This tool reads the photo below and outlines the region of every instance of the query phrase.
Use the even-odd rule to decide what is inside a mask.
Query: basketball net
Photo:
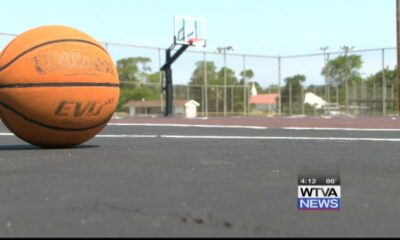
[[[190,45],[195,47],[196,49],[200,50],[204,49],[205,41],[204,39],[200,38],[190,38],[192,39],[188,39],[190,40],[188,41]]]

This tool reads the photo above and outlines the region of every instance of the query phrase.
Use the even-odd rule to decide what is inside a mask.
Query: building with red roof
[[[255,105],[255,111],[272,111],[277,109],[278,105],[278,100],[279,94],[257,94],[259,95],[250,96],[250,102],[248,103]]]

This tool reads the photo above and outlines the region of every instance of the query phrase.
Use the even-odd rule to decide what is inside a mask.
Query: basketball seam
[[[5,126],[11,131],[12,131],[11,127],[8,123],[1,111],[0,112],[0,120],[2,120]]]
[[[11,42],[10,41],[8,45],[7,43],[7,45],[3,50],[0,56],[0,60],[1,58],[4,54],[6,51],[12,44],[17,38],[14,38]]]
[[[0,110],[0,116],[3,122],[8,129],[16,135],[16,136],[24,141],[29,143],[29,141],[25,138],[23,137],[13,130],[13,129],[6,119],[5,117],[1,112]]]
[[[28,83],[8,84],[0,84],[0,89],[13,88],[24,88],[45,87],[114,87],[112,88],[121,86],[119,84],[109,83],[88,82],[62,82],[58,83],[54,82],[49,82],[47,83]]]
[[[54,40],[42,43],[32,47],[24,51],[7,63],[0,67],[0,72],[7,68],[17,60],[29,52],[41,47],[52,44],[56,43],[67,42],[79,42],[84,43],[95,46],[99,48],[108,54],[108,52],[101,46],[97,44],[90,41],[85,40],[81,39],[57,39],[59,40]],[[4,51],[3,54],[1,55],[4,55]]]
[[[106,118],[106,120],[100,123],[89,127],[81,128],[65,128],[49,125],[33,119],[24,115],[12,107],[1,101],[0,100],[0,105],[16,114],[18,116],[22,118],[26,121],[30,123],[35,124],[41,127],[44,127],[50,129],[61,131],[85,131],[93,129],[99,127],[104,124],[108,122],[112,117],[113,114]]]

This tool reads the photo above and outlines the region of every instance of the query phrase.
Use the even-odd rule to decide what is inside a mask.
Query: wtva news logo
[[[298,210],[317,210],[321,211],[330,210],[340,210],[341,204],[341,195],[340,176],[336,175],[337,176],[309,176],[311,175],[303,176],[298,177],[298,193],[297,206]]]

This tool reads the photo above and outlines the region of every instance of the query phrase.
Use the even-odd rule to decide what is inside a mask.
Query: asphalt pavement
[[[108,126],[97,137],[82,145],[71,149],[42,149],[23,142],[11,134],[0,123],[0,237],[233,237],[400,237],[400,131],[361,131],[266,129],[208,127],[128,126]],[[341,176],[342,204],[340,211],[307,212],[297,211],[297,175],[303,170],[322,171],[339,171]]]

